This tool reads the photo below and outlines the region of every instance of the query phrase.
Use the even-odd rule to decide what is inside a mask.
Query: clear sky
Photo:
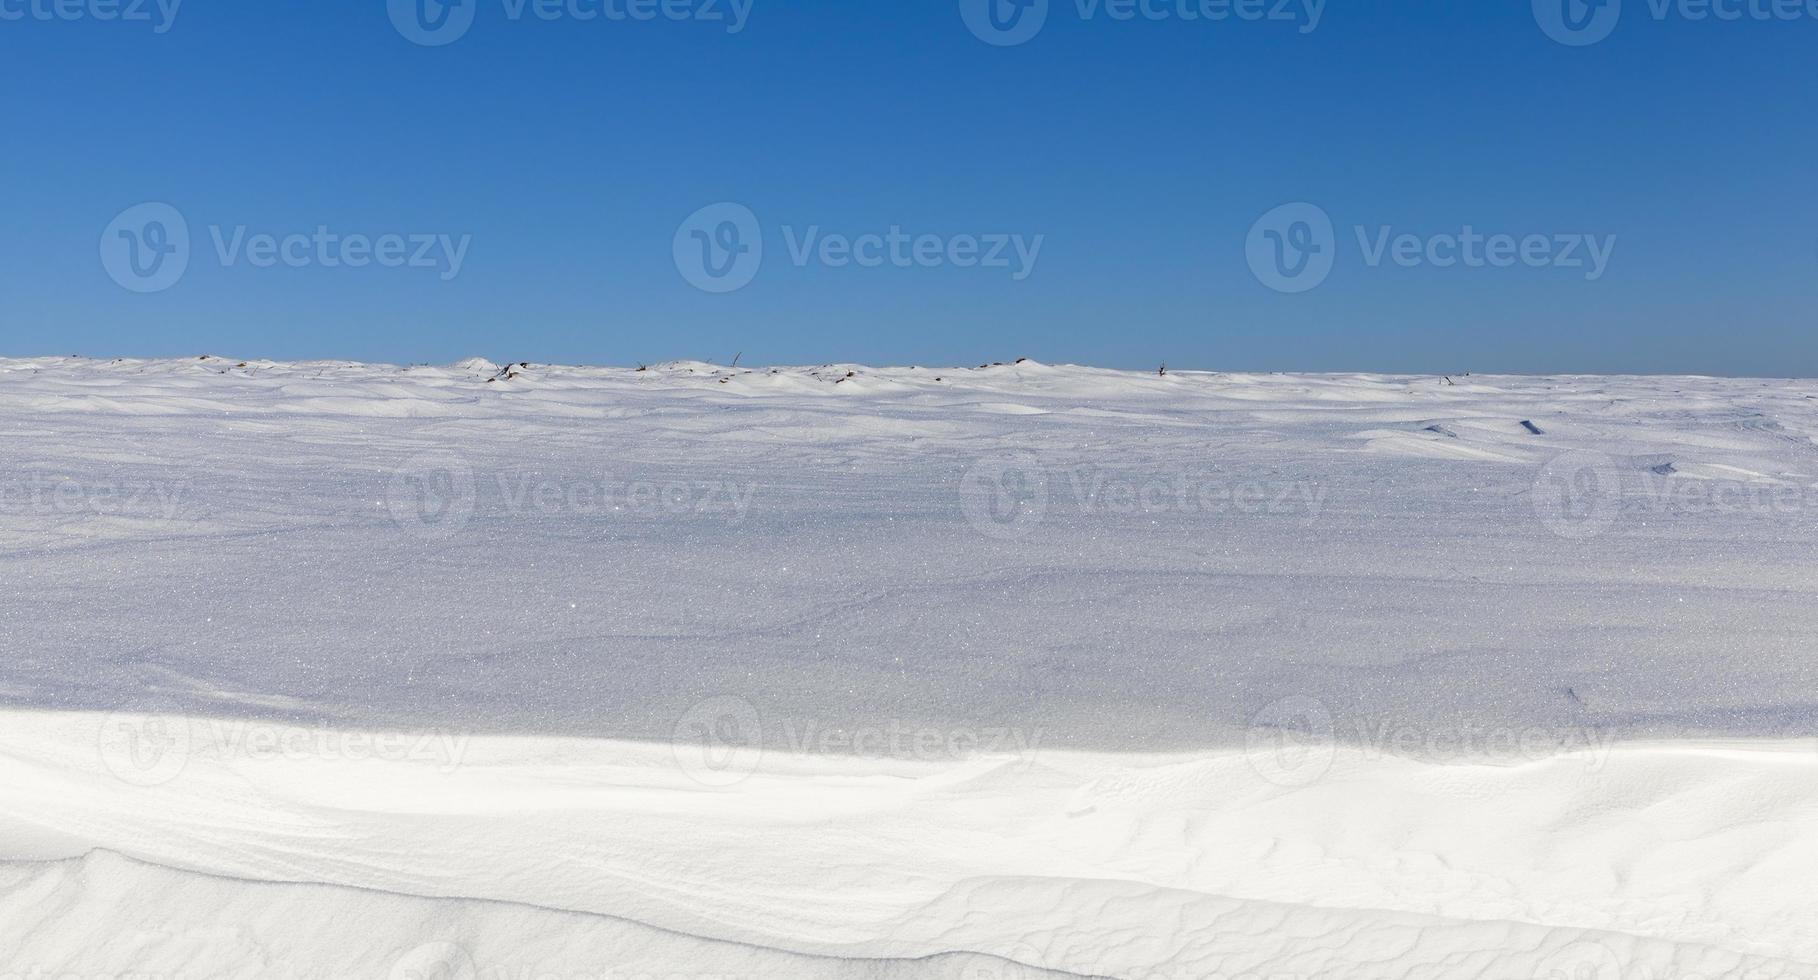
[[[446,362],[464,357],[613,365],[681,358],[764,363],[966,364],[1017,357],[1138,368],[1448,372],[1656,372],[1818,376],[1818,0],[1327,0],[459,0],[183,0],[50,0],[0,0],[1,354],[186,355]]]

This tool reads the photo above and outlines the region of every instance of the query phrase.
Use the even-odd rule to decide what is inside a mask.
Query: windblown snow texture
[[[1818,975],[1817,607],[1818,388],[1807,382],[1681,378],[1157,375],[1022,363],[969,368],[591,369],[469,362],[446,368],[209,359],[181,361],[0,360],[0,862],[0,972],[218,976],[849,976],[1764,977]]]

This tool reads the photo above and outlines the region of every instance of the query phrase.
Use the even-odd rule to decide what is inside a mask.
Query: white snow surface
[[[1700,378],[1146,374],[1024,362],[971,368],[730,368],[689,361],[639,370],[467,362],[447,368],[207,359],[0,361],[0,977],[869,977],[1818,978],[1818,400],[1818,382]]]

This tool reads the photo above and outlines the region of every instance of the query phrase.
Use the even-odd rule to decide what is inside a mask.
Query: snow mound
[[[599,949],[617,950],[616,970],[692,962],[737,975],[849,975],[855,960],[885,976],[964,976],[1013,966],[964,960],[972,953],[1067,975],[1119,977],[1289,975],[1324,977],[1544,976],[1564,958],[1590,956],[1667,976],[1805,976],[1818,961],[1818,898],[1808,886],[1818,866],[1818,755],[1811,743],[1603,745],[1512,763],[1422,761],[1315,741],[1263,741],[1243,751],[1153,757],[1046,750],[941,761],[766,751],[705,753],[682,737],[668,744],[515,736],[397,742],[388,754],[378,736],[227,721],[11,712],[0,714],[0,861],[0,945],[61,969],[102,972],[124,964],[234,973],[249,961],[308,963],[301,976],[367,975],[404,950],[451,942],[483,963],[577,975]],[[311,952],[307,944],[331,922],[359,922],[370,939]],[[112,943],[81,943],[93,921],[108,921]],[[120,742],[122,728],[157,740]]]

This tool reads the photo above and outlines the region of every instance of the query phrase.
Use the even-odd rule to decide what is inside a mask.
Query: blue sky
[[[0,80],[6,85],[0,354],[273,356],[443,363],[463,357],[616,365],[686,357],[749,363],[971,363],[1020,357],[1137,368],[1447,372],[1662,372],[1818,377],[1818,195],[1813,191],[1818,0],[1715,0],[1733,19],[1699,16],[1699,0],[1627,0],[1615,16],[1573,0],[1378,2],[1290,0],[1049,0],[1046,11],[1000,6],[996,36],[983,0],[882,3],[822,0],[463,0],[463,7],[248,0],[113,0],[0,0]],[[189,233],[182,274],[138,281],[174,229],[145,204],[170,204]],[[1591,27],[1559,44],[1556,4],[1570,3]],[[1309,244],[1328,266],[1279,290]],[[424,46],[398,25],[443,24]]]

